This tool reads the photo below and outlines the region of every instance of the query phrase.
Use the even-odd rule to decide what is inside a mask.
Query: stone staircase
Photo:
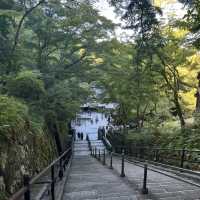
[[[62,200],[94,200],[94,199],[98,200],[102,199],[103,200],[135,200],[137,199],[132,188],[123,182],[123,181],[120,177],[115,175],[111,170],[104,166],[92,157],[91,158],[90,153],[87,141],[75,141],[74,148],[74,154],[68,180],[65,185]],[[102,151],[104,150],[104,144],[99,140],[93,140],[90,145],[95,146]]]
[[[134,200],[138,199],[135,191],[118,176],[111,170],[103,165],[91,156],[87,155],[79,155],[75,154],[72,163],[68,180],[65,185],[62,200]]]
[[[105,148],[105,147],[102,141],[100,140],[91,140],[91,145],[94,149],[96,147],[99,152],[100,149],[101,154],[102,154]]]
[[[88,146],[88,142],[85,140],[81,140],[83,141],[75,141],[74,146],[74,155],[84,156],[85,155],[90,155],[89,147]]]
[[[110,155],[106,154],[106,165],[102,165],[102,158],[100,162],[90,155],[87,141],[76,141],[75,144],[74,154],[69,174],[63,188],[62,200],[200,200],[200,191],[197,185],[187,183],[179,178],[178,176],[175,178],[173,174],[167,173],[167,174],[162,171],[148,170],[147,185],[149,192],[148,196],[141,194],[141,190],[143,182],[144,170],[138,163],[134,164],[126,160],[125,163],[125,177],[121,178],[120,176],[121,170],[121,157],[113,156],[112,159],[113,170],[109,168],[110,162]],[[104,147],[103,143],[100,141],[91,141],[91,145],[103,151]]]
[[[75,141],[74,146],[74,155],[81,155],[79,156],[83,155],[81,156],[86,155],[90,155],[89,147],[88,146],[88,142],[85,140],[81,140],[83,141]],[[105,147],[102,141],[100,140],[91,140],[91,145],[92,147],[96,147],[98,150],[99,151],[100,149],[101,154],[102,154],[105,148]]]

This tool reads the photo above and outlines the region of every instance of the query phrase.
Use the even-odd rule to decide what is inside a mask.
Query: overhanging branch
[[[13,52],[14,54],[16,48],[18,44],[19,39],[20,31],[22,27],[23,23],[25,19],[32,11],[45,2],[45,0],[40,0],[36,5],[32,7],[28,10],[25,12],[25,13],[22,17],[18,25],[17,30],[15,34],[13,47],[12,48],[11,55],[13,55]]]

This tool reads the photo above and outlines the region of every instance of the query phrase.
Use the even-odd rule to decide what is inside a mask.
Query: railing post
[[[146,163],[144,166],[144,176],[143,183],[142,194],[148,194],[147,181],[147,169],[148,167]]]
[[[30,186],[29,181],[30,183],[30,177],[28,175],[24,175],[24,181],[23,179],[24,183],[24,186],[28,188],[27,189],[25,193],[24,194],[24,200],[30,200],[31,199],[30,194]]]
[[[131,156],[132,156],[132,150],[130,146],[128,150],[128,155]]]
[[[135,151],[135,157],[138,158],[138,148],[136,146]]]
[[[54,164],[51,168],[51,194],[52,200],[55,200],[55,174],[54,171],[55,173],[54,168]]]
[[[61,181],[63,177],[63,170],[62,163],[62,159],[61,157],[59,164],[59,177]]]
[[[119,176],[124,177],[125,177],[124,166],[125,168],[124,163],[124,155],[125,157],[124,148],[122,151],[122,156],[121,169],[121,175]]]
[[[103,157],[103,165],[107,164],[106,163],[106,153],[104,148]]]
[[[99,160],[100,162],[101,160],[101,153],[99,148],[99,158],[98,156]]]
[[[64,172],[66,169],[65,162],[64,160],[63,168]]]
[[[155,160],[156,162],[159,161],[159,149],[156,149],[155,152]]]
[[[110,160],[110,169],[113,169],[113,159],[112,161],[113,157],[113,152],[111,151],[110,157],[111,155]]]
[[[140,146],[139,153],[139,157],[140,159],[144,159],[144,149],[141,147]]]
[[[181,158],[180,167],[183,168],[184,168],[185,155],[185,151],[186,151],[184,148],[181,152]]]
[[[63,158],[63,170],[65,171],[66,170],[66,166],[68,157],[68,154],[66,154]],[[71,152],[71,151],[70,150],[70,152]],[[69,154],[70,156],[70,153]]]

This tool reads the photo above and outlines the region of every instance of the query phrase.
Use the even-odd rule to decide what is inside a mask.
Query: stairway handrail
[[[59,157],[53,161],[44,169],[37,175],[30,180],[29,182],[29,186],[25,186],[23,187],[18,191],[12,195],[9,199],[10,200],[19,200],[28,190],[30,186],[35,184],[39,179],[40,178],[46,173],[59,162],[61,162],[65,156],[68,156],[69,152],[70,154],[70,158],[69,156],[68,161],[69,161],[72,155],[73,145],[73,140],[72,143],[72,147],[69,148],[64,152]],[[67,161],[67,157],[66,160],[64,160],[64,162]],[[67,166],[69,163],[69,162],[67,162]],[[51,183],[50,181],[49,183]]]
[[[108,139],[104,136],[103,135],[102,140],[107,150],[112,151],[112,146]]]
[[[49,165],[44,169],[37,175],[33,178],[31,179],[30,184],[30,185],[34,185],[32,184],[36,183],[37,180],[49,170],[51,169],[51,167],[58,163],[65,155],[67,155],[72,148],[71,147],[69,148],[60,156]]]

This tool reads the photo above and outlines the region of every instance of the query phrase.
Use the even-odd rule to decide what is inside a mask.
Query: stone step
[[[74,148],[80,148],[78,147],[83,148],[88,148],[88,145],[75,145]]]
[[[79,156],[75,155],[73,160],[71,170],[68,181],[65,186],[64,192],[62,200],[95,200],[124,200],[138,200],[134,192],[133,188],[123,182],[124,181],[120,177],[115,175],[112,171],[105,167],[93,158],[89,156]]]
[[[103,147],[105,146],[100,144],[92,145],[91,143],[91,146],[95,148],[96,147]]]
[[[91,142],[102,143],[102,140],[91,140]]]
[[[91,146],[95,148],[96,147],[103,147],[105,146],[101,144],[93,145],[91,143]]]
[[[88,144],[88,141],[84,140],[86,141],[75,141],[74,144]]]
[[[77,148],[78,149],[74,149],[74,151],[89,151],[89,149],[85,149]]]
[[[75,146],[74,149],[89,149],[89,147],[87,146]]]
[[[90,152],[84,151],[86,152],[81,151],[79,152],[75,152],[74,155],[77,156],[75,155],[83,156],[87,156],[85,155],[89,156],[90,154]]]
[[[75,141],[74,148],[74,155],[84,156],[85,155],[89,155],[91,154],[90,150],[89,152],[88,141]],[[91,146],[94,147],[94,146],[97,148],[98,154],[100,149],[100,153],[103,154],[104,152],[105,147],[102,141],[100,140],[92,140],[91,142]]]

